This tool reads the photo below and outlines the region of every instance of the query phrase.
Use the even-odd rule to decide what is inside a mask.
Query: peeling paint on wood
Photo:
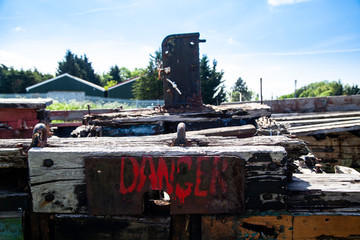
[[[54,216],[54,218],[52,222],[54,226],[54,239],[59,240],[73,240],[86,239],[90,240],[107,239],[117,240],[124,239],[157,240],[170,239],[170,217],[152,216],[131,217],[127,216],[109,217],[97,217],[85,215],[61,215],[59,214]]]
[[[243,159],[223,156],[206,156],[154,157],[149,155],[141,157],[102,158],[88,158],[85,162],[85,170],[89,211],[93,215],[143,214],[143,195],[150,190],[164,190],[169,194],[171,203],[170,214],[233,213],[244,211],[244,183],[245,175]]]
[[[360,235],[360,216],[336,215],[332,214],[322,215],[297,215],[292,213],[268,214],[255,215],[251,216],[233,215],[202,216],[202,239],[211,239],[209,240],[222,239],[359,239]]]
[[[75,188],[85,185],[84,162],[86,158],[119,158],[131,156],[143,158],[145,152],[147,156],[168,158],[182,156],[191,156],[195,157],[202,156],[215,157],[213,156],[230,157],[235,157],[242,159],[246,162],[245,167],[252,164],[257,165],[261,164],[264,169],[264,173],[273,171],[267,168],[270,163],[281,166],[286,155],[284,148],[277,146],[248,146],[200,147],[192,147],[188,148],[159,146],[154,146],[110,148],[69,148],[65,147],[61,148],[34,148],[29,151],[29,168],[31,188],[33,199],[33,207],[35,212],[48,212],[67,213],[82,212],[86,211],[87,207],[80,204],[86,202],[78,199],[86,193],[79,194]],[[249,176],[247,181],[263,191],[268,191],[260,186],[267,182],[275,183],[280,181],[281,185],[285,183],[282,178],[276,177],[276,172],[268,177],[266,175],[261,178]],[[272,196],[264,195],[263,199],[267,200],[266,205],[270,206],[271,199],[276,200],[281,192],[274,192]],[[53,163],[50,167],[44,166],[45,159],[51,159]],[[254,158],[254,154],[258,154],[261,151],[264,155],[256,156],[256,163],[248,160]],[[250,196],[247,205],[254,199]],[[48,193],[52,196],[50,199]]]
[[[11,214],[11,216],[10,217],[8,213],[0,212],[0,239],[3,240],[20,240],[24,239],[23,235],[22,220],[21,214]]]

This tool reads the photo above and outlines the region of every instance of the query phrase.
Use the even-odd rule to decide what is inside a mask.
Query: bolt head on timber
[[[39,123],[35,125],[33,130],[31,147],[45,147],[47,144],[47,129],[46,125],[42,123]]]
[[[188,146],[190,142],[186,139],[186,127],[185,123],[182,122],[178,124],[177,129],[177,136],[173,141],[173,146]]]

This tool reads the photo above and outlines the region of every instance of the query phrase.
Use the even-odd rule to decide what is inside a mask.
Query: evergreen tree
[[[109,74],[112,78],[112,80],[116,81],[118,83],[122,81],[123,81],[121,77],[120,70],[120,68],[116,65],[111,67],[110,68]]]
[[[253,94],[254,93],[249,90],[244,80],[240,77],[239,77],[232,88],[231,101],[239,101],[240,95],[241,92],[241,101],[250,101],[252,97]]]
[[[49,74],[44,74],[40,73],[37,69],[31,70],[16,70],[12,67],[9,68],[4,65],[0,65],[0,93],[26,93],[26,87],[33,85],[45,80],[52,78],[53,76]]]
[[[201,87],[201,91],[203,103],[215,105],[224,102],[226,99],[225,87],[222,80],[224,72],[222,71],[218,72],[216,69],[217,65],[217,61],[214,59],[212,69],[209,65],[209,60],[205,54],[200,61],[200,73]]]
[[[9,77],[10,73],[9,68],[2,64],[1,63],[0,70],[0,93],[13,93],[12,84],[11,78]]]
[[[92,66],[92,64],[89,60],[86,55],[78,57],[75,53],[74,55],[70,50],[67,50],[65,57],[63,61],[58,62],[57,76],[66,73],[75,76],[93,83],[97,85],[100,85],[100,76],[97,75],[94,70]]]
[[[154,56],[150,54],[150,59],[149,64],[146,70],[145,69],[145,74],[142,75],[141,78],[136,81],[133,87],[133,93],[136,99],[150,100],[153,99],[162,99],[163,97],[163,84],[161,80],[158,76],[158,72],[157,70],[158,66],[158,62],[160,62],[162,58],[162,55],[160,50],[156,51]]]
[[[360,94],[360,88],[357,86],[359,85],[355,85],[351,86],[347,84],[346,86],[345,84],[344,91],[344,95],[353,95]]]

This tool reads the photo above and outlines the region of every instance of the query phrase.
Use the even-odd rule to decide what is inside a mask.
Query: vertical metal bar
[[[260,92],[261,104],[263,104],[263,100],[262,89],[262,78],[260,78]]]

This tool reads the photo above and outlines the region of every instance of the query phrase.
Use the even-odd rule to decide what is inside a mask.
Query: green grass
[[[115,102],[110,102],[106,103],[101,101],[96,102],[88,101],[81,101],[71,100],[65,103],[54,100],[53,103],[46,108],[48,110],[87,110],[89,105],[91,109],[112,109],[117,108],[121,106],[125,109],[130,108],[134,108],[134,106]]]

